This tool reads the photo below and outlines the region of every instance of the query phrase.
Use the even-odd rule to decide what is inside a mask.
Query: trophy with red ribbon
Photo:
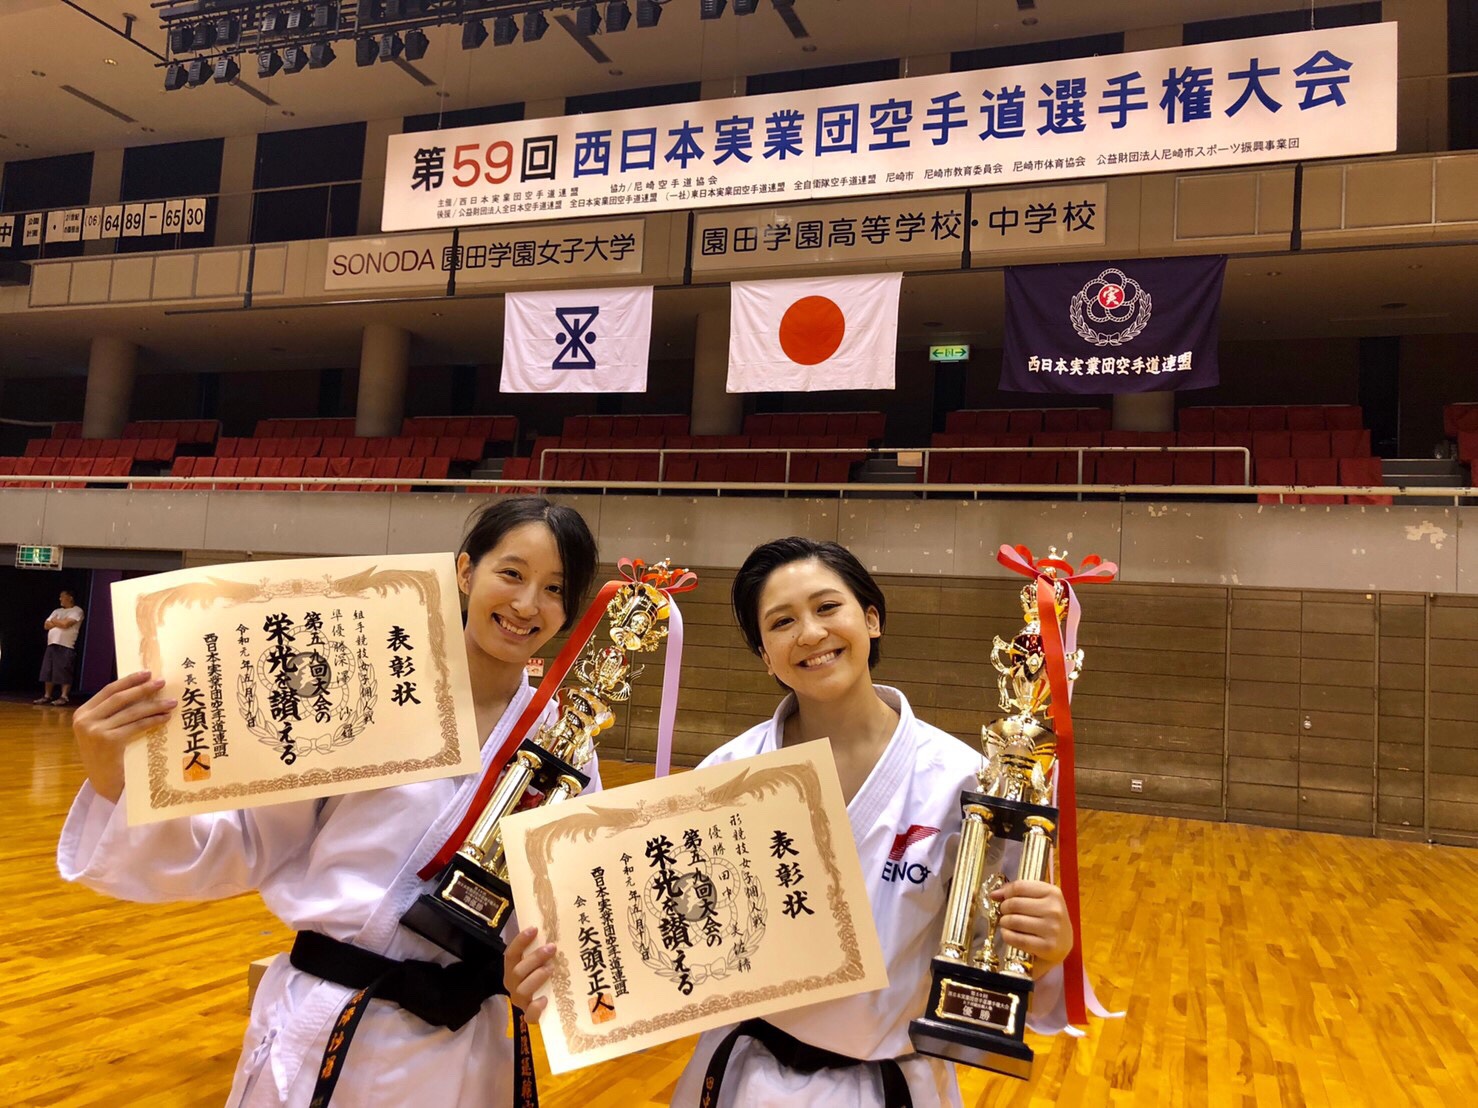
[[[1081,935],[1078,914],[1070,695],[1084,656],[1076,646],[1077,607],[1072,583],[1111,580],[1116,568],[1092,556],[1076,569],[1055,551],[1036,562],[1025,547],[1001,547],[999,562],[1034,579],[1020,591],[1025,625],[1009,641],[996,636],[990,658],[998,676],[999,707],[1009,714],[981,728],[984,761],[977,775],[979,790],[961,793],[962,833],[940,948],[932,963],[932,983],[925,1014],[909,1024],[915,1050],[1022,1078],[1030,1077],[1034,1053],[1024,1040],[1026,1015],[1033,987],[1031,955],[1004,942],[998,933],[999,908],[989,894],[1009,880],[1050,881],[1052,852],[1058,847],[1063,890],[1077,938]],[[1084,1022],[1081,958],[1077,944],[1065,967],[1068,1016],[1073,1023]],[[986,872],[988,858],[1015,858],[1015,873]]]
[[[682,625],[671,593],[694,588],[696,576],[665,561],[649,566],[639,561],[623,561],[620,566],[627,580],[606,585],[576,628],[509,738],[516,748],[501,750],[452,840],[421,873],[422,878],[437,877],[434,891],[421,896],[401,920],[406,926],[464,960],[483,961],[503,950],[500,935],[512,909],[512,896],[499,827],[503,817],[521,808],[559,803],[580,794],[590,781],[586,770],[595,756],[597,737],[614,723],[613,705],[630,699],[632,681],[643,669],[633,665],[629,654],[656,651],[674,626],[674,650],[669,650],[663,709],[666,718],[669,698],[674,704]],[[522,741],[550,700],[559,707],[556,718]],[[609,621],[609,646],[590,641],[603,610]],[[659,775],[666,773],[665,747],[659,755]],[[670,719],[663,719],[670,742]]]

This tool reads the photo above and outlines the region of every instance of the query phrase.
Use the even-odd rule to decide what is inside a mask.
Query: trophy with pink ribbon
[[[516,748],[502,750],[484,782],[452,840],[420,874],[424,878],[437,877],[434,891],[421,896],[401,920],[406,926],[464,960],[481,961],[502,950],[500,935],[513,906],[499,826],[506,815],[523,807],[556,804],[580,794],[591,779],[585,771],[595,757],[598,736],[614,723],[613,705],[626,701],[643,667],[633,665],[630,654],[656,651],[674,630],[665,672],[662,716],[659,721],[658,776],[666,774],[681,648],[681,621],[672,594],[696,587],[697,577],[685,569],[672,569],[667,559],[649,566],[640,561],[623,560],[620,567],[626,580],[607,583],[582,619],[509,738]],[[556,718],[522,741],[551,699],[558,709]],[[609,620],[607,646],[591,641],[602,614]]]
[[[1076,647],[1077,606],[1071,584],[1111,580],[1116,568],[1092,556],[1076,569],[1054,550],[1037,561],[1025,547],[1002,547],[997,560],[1034,579],[1020,591],[1025,625],[1008,641],[996,636],[991,654],[1003,717],[981,728],[984,761],[977,775],[978,790],[961,793],[962,833],[940,948],[931,965],[932,983],[925,1014],[909,1024],[915,1050],[1022,1078],[1030,1077],[1034,1054],[1024,1040],[1026,1015],[1033,987],[1033,956],[1004,942],[998,933],[998,907],[989,894],[1010,880],[1050,881],[1054,848],[1075,936],[1081,936],[1078,908],[1070,693],[1082,666],[1083,652]],[[1068,1016],[1073,1023],[1086,1022],[1080,948],[1076,945],[1065,966]],[[986,872],[992,845],[1002,839],[1019,845],[998,855],[1016,859],[1012,873]]]

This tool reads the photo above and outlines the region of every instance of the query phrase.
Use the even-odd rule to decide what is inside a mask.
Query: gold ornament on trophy
[[[466,838],[438,877],[434,891],[420,897],[402,919],[403,924],[463,959],[482,959],[501,947],[499,936],[513,906],[499,825],[508,814],[526,806],[558,804],[581,793],[591,780],[585,771],[595,756],[598,737],[614,723],[613,705],[630,699],[633,681],[644,667],[633,666],[628,652],[656,651],[667,636],[670,598],[663,590],[681,578],[687,588],[694,579],[687,570],[673,570],[666,559],[649,567],[637,562],[636,578],[617,587],[605,609],[611,646],[591,641],[569,671],[571,682],[556,693],[557,718],[520,743]]]
[[[1004,942],[999,933],[999,906],[989,894],[1010,880],[1048,881],[1051,857],[1057,837],[1059,811],[1052,803],[1059,740],[1052,726],[1054,696],[1066,697],[1051,686],[1045,637],[1058,644],[1071,599],[1067,581],[1056,579],[1066,558],[1054,549],[1035,580],[1020,591],[1025,625],[1008,641],[995,636],[990,660],[998,676],[999,708],[1008,714],[981,728],[984,762],[977,774],[978,790],[961,793],[962,835],[940,949],[932,963],[932,985],[925,1015],[911,1022],[910,1035],[917,1051],[1023,1078],[1030,1076],[1033,1053],[1024,1041],[1026,1012],[1033,986],[1031,955]],[[997,838],[1020,842],[1019,860],[1013,875],[986,872],[987,857]],[[1075,680],[1081,670],[1082,650],[1063,651],[1066,680]],[[1042,619],[1052,620],[1057,634],[1044,637]],[[1051,589],[1038,587],[1043,576]],[[1045,600],[1049,611],[1038,611]]]

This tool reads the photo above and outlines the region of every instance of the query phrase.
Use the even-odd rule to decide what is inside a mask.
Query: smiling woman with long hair
[[[163,683],[145,671],[112,682],[75,713],[74,732],[88,778],[68,815],[57,853],[62,876],[121,899],[148,901],[216,899],[256,890],[273,913],[301,933],[292,958],[278,956],[259,985],[228,1105],[309,1105],[335,1022],[353,991],[335,967],[344,963],[385,968],[408,961],[453,962],[445,952],[399,924],[402,914],[429,886],[416,875],[456,827],[479,780],[476,774],[327,798],[193,817],[129,828],[123,815],[123,748],[174,712],[176,701],[162,697]],[[466,602],[465,643],[485,767],[534,695],[524,675],[527,659],[578,618],[597,563],[596,544],[579,513],[539,498],[518,497],[494,503],[477,513],[457,557],[457,579]],[[511,1103],[515,1079],[508,998],[492,994],[502,974],[484,967],[460,967],[451,975],[467,1000],[464,1022],[431,1022],[394,1002],[376,999],[366,1006],[332,1096],[335,1106],[452,1105],[472,1108]],[[591,790],[599,788],[599,773],[592,764]]]

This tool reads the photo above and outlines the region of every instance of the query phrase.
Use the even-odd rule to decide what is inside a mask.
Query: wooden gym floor
[[[963,1100],[969,1106],[1084,1105],[1458,1105],[1478,1092],[1478,851],[1090,811],[1081,820],[1087,957],[1102,998],[1127,1018],[1094,1022],[1086,1039],[1031,1039],[1039,1060],[1030,1083],[960,1070]],[[225,1097],[244,1028],[247,963],[286,949],[292,934],[251,896],[207,904],[138,905],[115,902],[59,881],[54,862],[56,835],[81,777],[65,710],[0,701],[0,923],[4,936],[0,991],[0,1101],[7,1105],[218,1105]],[[685,1042],[558,1078],[541,1075],[540,1097],[550,1108],[630,1108],[666,1104],[689,1047]],[[650,766],[606,763],[601,768],[607,787],[649,777]]]

